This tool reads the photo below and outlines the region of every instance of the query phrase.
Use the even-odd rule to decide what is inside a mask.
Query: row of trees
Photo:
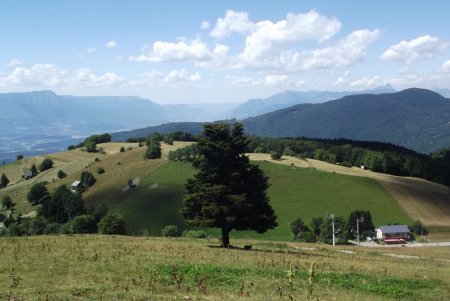
[[[420,177],[437,182],[446,184],[450,184],[450,150],[442,150],[430,155],[420,154],[408,149],[388,143],[359,141],[346,139],[323,139],[295,138],[272,138],[251,136],[249,139],[248,152],[270,153],[301,157],[302,158],[310,158],[346,166],[362,166],[374,171],[403,176],[413,176]]]
[[[327,243],[332,243],[333,231],[332,223],[334,222],[335,235],[337,239],[337,243],[346,243],[350,239],[354,238],[358,235],[357,228],[357,219],[359,224],[359,235],[363,237],[368,236],[372,237],[374,233],[374,224],[373,226],[371,215],[369,211],[358,210],[352,212],[347,220],[342,217],[326,216],[325,218],[321,216],[313,218],[310,225],[306,225],[302,219],[298,218],[291,222],[290,227],[294,240],[305,242],[317,242],[319,241]]]

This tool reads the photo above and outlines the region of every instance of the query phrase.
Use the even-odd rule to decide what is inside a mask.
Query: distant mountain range
[[[348,95],[363,94],[369,94],[392,93],[397,91],[389,85],[385,85],[373,89],[360,91],[319,91],[315,90],[307,91],[287,91],[262,99],[253,99],[249,100],[237,107],[233,109],[228,113],[228,117],[242,119],[250,117],[254,117],[298,104],[311,103],[322,103],[328,101],[337,99]]]
[[[366,91],[371,93],[355,92],[312,91],[307,92],[289,91],[274,95],[266,99],[250,100],[242,104],[196,104],[160,105],[150,100],[134,96],[126,97],[92,97],[62,96],[50,91],[0,94],[0,160],[13,160],[18,153],[30,155],[61,150],[90,134],[105,132],[115,132],[163,124],[159,127],[138,130],[141,137],[153,129],[163,132],[178,130],[197,133],[202,131],[201,121],[211,121],[237,118],[244,121],[248,133],[269,136],[300,136],[332,138],[337,137],[365,140],[375,140],[394,143],[422,152],[426,152],[450,146],[447,99],[429,90],[413,89],[395,93],[390,85]],[[116,134],[121,137],[128,137],[135,132]],[[257,117],[243,118],[260,113],[265,113]],[[169,123],[173,121],[184,121],[181,123]],[[334,98],[341,99],[326,102]],[[354,94],[341,98],[340,96]]]
[[[242,120],[247,134],[263,136],[282,137],[342,138],[372,141],[388,142],[409,148],[422,153],[427,153],[450,146],[450,100],[430,90],[412,88],[395,93],[351,95],[335,100],[317,104],[301,104],[259,116]],[[130,137],[145,136],[153,132],[164,133],[174,131],[185,131],[196,134],[202,131],[202,123],[172,123],[159,126],[127,132],[113,134],[113,139],[124,140]]]

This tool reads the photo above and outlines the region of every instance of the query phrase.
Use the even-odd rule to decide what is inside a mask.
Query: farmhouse
[[[31,170],[28,170],[24,173],[23,178],[27,180],[28,179],[32,178],[33,176],[33,174]]]
[[[78,181],[75,181],[71,184],[70,189],[73,192],[79,191],[78,190],[80,187],[80,183],[82,182]]]
[[[405,225],[392,225],[390,226],[381,226],[376,229],[376,234],[378,239],[383,241],[386,243],[405,243],[408,238],[408,236],[410,232],[409,228]]]

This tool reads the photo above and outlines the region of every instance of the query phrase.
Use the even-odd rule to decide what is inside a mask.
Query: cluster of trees
[[[174,140],[175,141],[189,141],[193,142],[198,141],[199,136],[187,132],[177,131],[176,132],[172,132],[162,135],[158,133],[153,133],[148,136],[150,136],[154,134],[158,135],[164,142],[168,144],[172,144]],[[132,137],[126,139],[126,142],[132,143],[145,142],[147,138],[145,137]]]
[[[193,144],[180,148],[179,148],[173,151],[170,151],[168,155],[169,160],[178,161],[185,161],[192,162],[198,155],[198,153],[197,144]]]
[[[271,138],[251,136],[249,140],[247,152],[252,152],[280,154],[305,158],[310,158],[346,166],[361,166],[374,171],[396,175],[421,177],[426,179],[445,184],[450,184],[450,150],[442,150],[430,155],[420,154],[408,149],[388,143],[359,141],[346,139],[324,139],[296,138]]]
[[[2,201],[2,209],[7,212],[7,218],[3,221],[6,228],[4,235],[13,236],[50,234],[102,233],[100,234],[126,234],[125,223],[123,217],[116,213],[111,212],[102,204],[98,206],[85,207],[80,192],[72,193],[65,185],[59,186],[51,195],[43,183],[37,183],[32,186],[27,197],[29,202],[34,206],[38,206],[37,210],[38,214],[35,218],[24,218],[19,215],[15,216],[15,204],[10,197],[5,197]]]
[[[110,142],[111,140],[111,135],[107,133],[103,133],[105,134],[96,135],[92,135],[88,137],[82,142],[77,145],[70,145],[68,146],[68,150],[72,150],[78,148],[85,147],[86,152],[96,152],[97,150],[97,144]]]
[[[145,160],[146,159],[157,159],[161,158],[161,145],[160,140],[161,142],[161,136],[158,134],[151,134],[146,138],[145,143],[147,147],[147,149],[144,155]]]
[[[347,243],[348,239],[356,238],[358,234],[357,227],[357,219],[359,226],[359,233],[360,237],[373,236],[374,234],[374,224],[373,226],[371,215],[369,211],[358,210],[352,212],[347,220],[342,217],[326,216],[328,217],[314,217],[311,222],[310,226],[306,225],[302,219],[298,218],[291,222],[290,227],[294,240],[305,242],[319,242],[332,243],[333,235],[333,228],[332,224],[334,221],[334,224],[336,243],[343,244]]]

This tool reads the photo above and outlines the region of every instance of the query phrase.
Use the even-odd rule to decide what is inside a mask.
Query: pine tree
[[[188,180],[186,187],[187,191],[184,197],[184,208],[180,211],[188,224],[195,226],[221,228],[222,236],[222,247],[230,247],[229,234],[232,230],[253,230],[259,233],[263,233],[277,226],[276,216],[269,203],[266,191],[269,186],[268,178],[258,166],[250,164],[249,159],[245,154],[247,142],[243,132],[243,126],[237,122],[230,131],[230,125],[221,123],[205,124],[203,135],[200,139],[197,146],[199,156],[193,160],[193,166],[199,171],[193,178]]]
[[[3,172],[0,178],[0,188],[3,188],[7,186],[9,182],[9,180],[5,174]]]

